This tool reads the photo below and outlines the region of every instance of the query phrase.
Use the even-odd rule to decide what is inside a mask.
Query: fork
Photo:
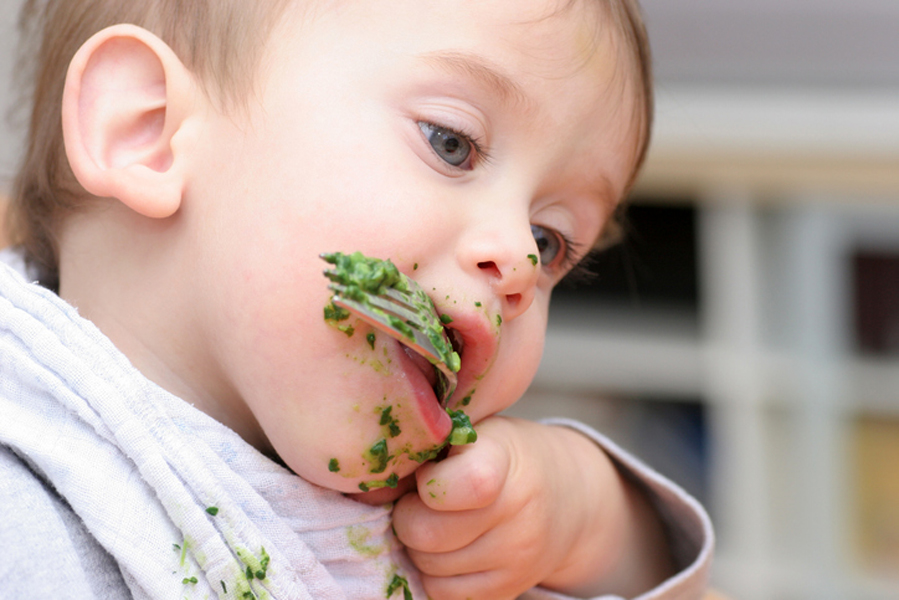
[[[338,252],[322,254],[321,258],[335,267],[324,271],[325,276],[330,280],[329,289],[335,293],[332,299],[333,305],[346,310],[378,330],[388,334],[428,360],[435,368],[437,379],[435,392],[441,405],[445,407],[457,384],[457,372],[460,367],[460,357],[454,350],[443,325],[450,319],[439,317],[432,300],[416,282],[399,271],[391,261],[366,257],[358,252],[350,255]]]

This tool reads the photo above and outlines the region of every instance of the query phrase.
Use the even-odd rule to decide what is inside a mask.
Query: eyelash
[[[574,241],[564,234],[558,231],[554,230],[555,234],[559,236],[564,246],[564,252],[557,268],[560,272],[566,273],[566,277],[570,275],[573,271],[579,270],[581,264],[586,256],[582,257],[578,249],[581,245]]]
[[[454,127],[423,119],[418,122],[446,131],[463,139],[470,144],[474,152],[474,156],[471,160],[471,167],[466,169],[446,162],[441,158],[431,146],[426,137],[424,140],[433,154],[434,154],[444,167],[456,172],[466,172],[474,169],[479,166],[492,163],[492,157],[483,139]]]
[[[595,280],[598,274],[591,266],[598,257],[601,251],[593,250],[579,258],[575,257],[569,271],[565,274],[560,283],[570,286],[575,286],[579,284],[588,284]]]

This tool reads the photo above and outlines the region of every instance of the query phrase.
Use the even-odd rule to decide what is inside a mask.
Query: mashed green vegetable
[[[396,488],[399,480],[397,473],[393,473],[385,480],[381,481],[377,480],[359,483],[359,489],[364,492],[370,491],[371,489],[387,487],[392,488]]]
[[[387,440],[382,438],[377,442],[366,452],[364,456],[371,466],[368,472],[375,474],[385,472],[390,457],[388,453]]]
[[[468,416],[462,410],[448,411],[452,420],[453,428],[447,441],[451,445],[463,445],[473,443],[477,440],[477,433],[473,427]]]
[[[388,433],[391,438],[396,437],[402,432],[399,426],[399,422],[391,415],[393,406],[391,405],[383,409],[380,416],[379,425],[388,427]]]
[[[386,590],[386,598],[389,599],[397,591],[402,590],[404,600],[413,600],[411,592],[409,588],[409,584],[407,579],[395,573]]]
[[[447,412],[450,416],[452,423],[452,430],[444,442],[428,450],[409,454],[410,458],[415,461],[421,463],[436,459],[445,448],[449,445],[463,445],[474,443],[477,439],[477,433],[472,425],[468,416],[461,410],[454,411],[447,409]]]
[[[445,315],[438,317],[431,298],[416,286],[410,286],[408,278],[389,260],[367,257],[360,252],[349,254],[336,252],[321,254],[322,259],[334,266],[324,273],[331,280],[345,287],[341,294],[347,299],[364,305],[373,312],[379,313],[398,331],[410,341],[414,341],[414,333],[410,323],[393,315],[389,315],[370,304],[369,296],[383,295],[390,288],[411,293],[411,304],[423,314],[432,313],[432,317],[422,331],[435,347],[440,360],[456,373],[461,367],[460,357],[453,349],[443,326],[453,320]],[[349,312],[330,303],[325,309],[325,320],[336,323],[349,317]],[[352,336],[352,326],[337,326],[340,330]],[[369,338],[369,342],[373,347],[373,338]]]
[[[361,252],[356,252],[350,255],[337,252],[323,254],[322,258],[335,267],[329,271],[328,278],[347,287],[347,291],[343,294],[349,298],[364,303],[367,299],[366,294],[380,295],[389,288],[394,288],[405,291],[407,287],[403,276],[391,261],[365,257]]]

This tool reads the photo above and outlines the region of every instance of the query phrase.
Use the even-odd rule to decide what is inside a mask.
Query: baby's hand
[[[479,437],[476,444],[454,447],[445,461],[424,465],[416,474],[418,490],[399,499],[394,512],[394,529],[422,574],[425,589],[434,600],[464,598],[497,600],[515,597],[538,584],[570,594],[590,596],[600,593],[641,593],[667,577],[667,559],[661,572],[654,566],[647,572],[639,552],[649,550],[651,556],[665,554],[666,546],[660,529],[644,501],[627,487],[606,455],[591,441],[573,430],[494,416],[477,425]],[[635,517],[655,524],[646,539],[643,524],[635,525]]]

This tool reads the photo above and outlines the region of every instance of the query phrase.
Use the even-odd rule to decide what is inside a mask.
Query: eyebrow
[[[422,60],[429,65],[454,75],[459,75],[473,80],[478,84],[499,97],[504,104],[513,105],[520,105],[528,109],[533,104],[530,98],[518,84],[510,77],[503,73],[501,69],[477,54],[457,51],[437,51],[422,55]]]

